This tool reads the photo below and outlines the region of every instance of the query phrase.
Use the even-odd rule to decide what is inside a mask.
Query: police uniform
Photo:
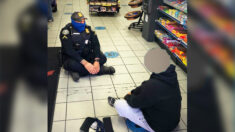
[[[105,62],[106,64],[107,59],[100,49],[100,45],[97,36],[94,31],[92,31],[90,26],[86,26],[84,31],[80,33],[73,27],[71,23],[69,23],[61,30],[60,34],[60,38],[62,45],[62,51],[64,63],[64,68],[69,71],[76,72],[78,72],[80,76],[84,76],[90,74],[80,62],[84,59],[93,64],[95,60],[95,58],[100,58],[99,62],[101,67]]]

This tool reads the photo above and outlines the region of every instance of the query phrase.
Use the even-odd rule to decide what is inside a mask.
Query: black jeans
[[[79,62],[71,58],[67,58],[64,62],[64,69],[69,70],[67,71],[78,72],[80,76],[85,76],[90,74],[83,65]],[[100,55],[100,66],[102,66],[106,63],[107,59],[105,55],[102,53]],[[93,64],[94,62],[95,61],[91,61],[89,62]]]

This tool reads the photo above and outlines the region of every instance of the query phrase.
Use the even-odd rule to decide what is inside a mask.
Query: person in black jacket
[[[74,81],[78,81],[80,76],[85,76],[91,74],[95,75],[95,74],[99,75],[106,74],[111,74],[115,73],[115,69],[113,67],[109,67],[103,66],[105,62],[106,64],[107,59],[100,49],[100,46],[98,38],[94,31],[92,31],[90,26],[86,25],[85,20],[86,19],[81,12],[74,12],[71,17],[72,22],[68,24],[63,28],[62,29],[60,33],[60,39],[62,44],[63,64],[64,68],[70,72]]]
[[[151,75],[149,80],[145,81],[138,87],[133,90],[123,98],[126,100],[120,99],[116,99],[108,96],[108,103],[116,109],[120,116],[127,118],[131,121],[150,132],[169,132],[176,128],[180,120],[181,102],[182,98],[181,97],[177,76],[174,65],[170,65],[166,71],[156,74],[155,72]]]

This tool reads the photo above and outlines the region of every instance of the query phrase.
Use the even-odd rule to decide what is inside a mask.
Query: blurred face
[[[74,21],[77,23],[84,24],[85,23],[85,19],[82,19],[82,20],[78,22],[79,21]]]

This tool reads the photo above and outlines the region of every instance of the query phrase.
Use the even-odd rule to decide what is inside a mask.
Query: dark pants
[[[85,76],[90,74],[83,65],[79,62],[73,59],[69,58],[67,58],[64,62],[64,69],[69,70],[67,71],[78,72],[80,76]],[[107,59],[105,55],[102,53],[101,52],[100,59],[100,66],[102,66],[106,63]],[[88,61],[93,64],[95,62],[93,61]]]

